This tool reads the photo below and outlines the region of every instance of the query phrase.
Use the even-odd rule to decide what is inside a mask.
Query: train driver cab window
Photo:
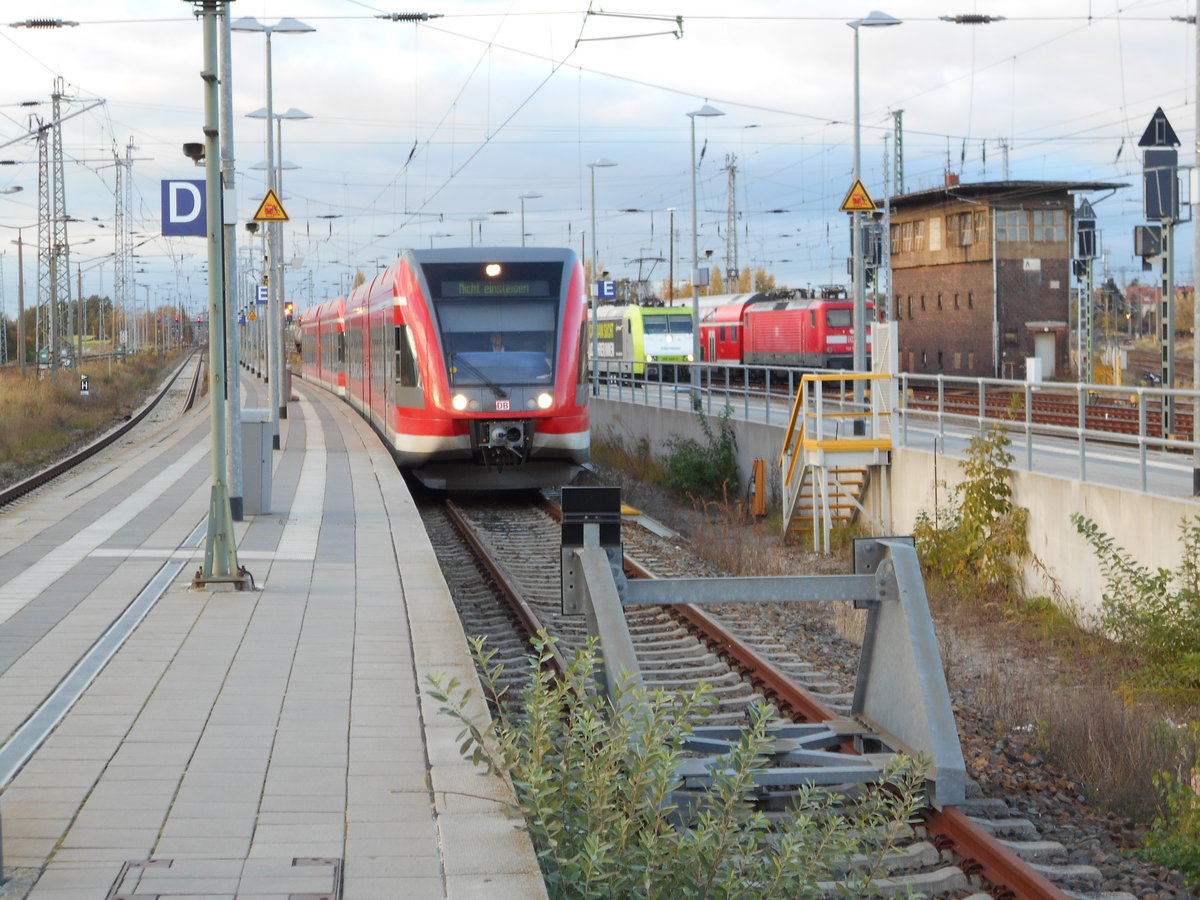
[[[848,328],[852,326],[852,309],[847,307],[841,308],[830,308],[826,310],[826,326],[829,328]]]
[[[423,271],[430,284],[450,386],[485,386],[495,391],[506,385],[537,385],[551,382],[556,360],[559,296],[562,268],[559,264],[540,263],[519,265],[510,263],[500,279],[485,275],[480,264],[458,265],[427,264]]]
[[[643,332],[648,335],[657,334],[690,335],[692,331],[692,316],[684,314],[665,314],[661,315],[643,315]]]

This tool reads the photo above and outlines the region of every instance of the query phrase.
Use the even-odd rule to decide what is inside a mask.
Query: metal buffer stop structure
[[[917,556],[910,537],[856,539],[853,575],[628,580],[623,573],[620,537],[620,492],[618,488],[563,488],[561,575],[564,613],[585,615],[590,635],[597,637],[603,664],[600,676],[609,695],[624,704],[640,702],[642,679],[623,611],[625,606],[765,602],[849,602],[868,613],[850,716],[775,729],[775,758],[757,774],[757,784],[766,792],[807,784],[845,788],[881,780],[885,763],[895,754],[926,755],[934,764],[927,781],[928,802],[935,808],[960,805],[965,799],[965,767]],[[735,728],[699,726],[685,749],[700,756],[686,761],[680,784],[691,787],[706,787],[738,735]],[[850,743],[860,756],[836,751]]]

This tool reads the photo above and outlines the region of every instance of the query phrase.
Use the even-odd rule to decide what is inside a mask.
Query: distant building
[[[1013,378],[1024,378],[1026,358],[1041,357],[1045,377],[1066,375],[1069,367],[1074,193],[1116,188],[1124,185],[1099,183],[1013,181],[960,184],[950,175],[944,186],[891,198],[892,318],[899,323],[898,345],[901,370],[917,373]]]

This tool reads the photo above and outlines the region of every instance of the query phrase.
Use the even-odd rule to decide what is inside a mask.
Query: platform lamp
[[[520,204],[521,245],[523,248],[526,244],[525,223],[525,200],[530,199],[538,199],[543,197],[544,195],[540,193],[531,191],[519,196]]]
[[[592,233],[591,274],[590,290],[591,294],[592,362],[592,371],[593,395],[598,395],[598,371],[596,367],[598,360],[598,316],[599,294],[597,260],[597,241],[595,207],[595,169],[602,167],[615,167],[617,163],[601,157],[587,165],[591,172],[591,229]]]
[[[283,18],[273,25],[265,25],[253,17],[244,17],[231,21],[230,30],[236,32],[262,32],[266,39],[266,131],[267,183],[270,190],[277,190],[275,166],[274,131],[271,126],[273,118],[272,55],[271,40],[272,34],[300,34],[316,31],[313,27],[293,18]],[[284,370],[282,339],[282,300],[276,278],[271,277],[268,284],[268,355],[270,359],[268,366],[273,426],[273,449],[280,449],[279,420],[286,417],[287,398],[281,390]],[[277,229],[267,228],[270,264],[273,268],[279,256]]]
[[[866,314],[865,269],[861,212],[856,210],[851,213],[851,227],[853,274],[853,369],[859,372],[866,370]],[[854,30],[853,72],[854,101],[853,116],[853,178],[855,186],[859,183],[861,146],[859,36],[860,29],[864,27],[886,27],[902,24],[900,20],[880,11],[871,11],[866,18],[856,19],[846,24]],[[856,410],[862,411],[865,395],[862,379],[856,379],[854,383],[853,398]],[[859,435],[865,433],[865,420],[854,419],[854,434]]]
[[[725,115],[724,112],[706,103],[699,109],[686,113],[691,122],[691,150],[689,162],[691,173],[692,239],[692,269],[691,278],[692,296],[693,364],[690,368],[693,391],[699,388],[698,370],[695,365],[701,361],[700,341],[699,286],[698,220],[697,211],[697,172],[699,163],[696,158],[695,141],[695,121],[697,117],[716,117]]]

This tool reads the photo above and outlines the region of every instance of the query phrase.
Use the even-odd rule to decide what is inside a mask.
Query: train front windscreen
[[[534,385],[550,383],[554,370],[562,265],[553,263],[427,264],[424,268],[439,326],[450,386]]]
[[[692,317],[688,315],[646,315],[643,319],[644,334],[658,334],[692,335]]]

